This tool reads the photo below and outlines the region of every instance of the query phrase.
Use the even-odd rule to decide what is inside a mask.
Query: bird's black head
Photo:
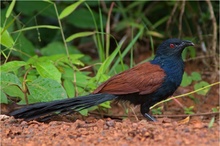
[[[193,46],[195,45],[191,42],[186,40],[182,40],[174,38],[173,39],[169,39],[163,42],[158,48],[156,53],[156,57],[158,56],[163,57],[161,56],[166,57],[173,57],[171,56],[181,57],[181,54],[185,47],[189,46]]]

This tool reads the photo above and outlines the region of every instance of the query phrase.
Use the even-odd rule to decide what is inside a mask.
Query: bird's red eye
[[[174,48],[176,46],[174,44],[170,44],[170,48]]]

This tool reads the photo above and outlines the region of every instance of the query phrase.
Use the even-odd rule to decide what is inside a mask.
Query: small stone
[[[115,125],[115,121],[113,120],[109,120],[111,121],[106,121],[106,125],[109,127],[114,127]]]

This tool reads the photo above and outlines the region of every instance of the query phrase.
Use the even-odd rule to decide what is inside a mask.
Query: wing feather
[[[147,94],[149,94],[155,91],[160,87],[163,82],[166,75],[164,71],[159,65],[155,65],[148,62],[146,63],[140,64],[130,69],[116,75],[112,77],[98,87],[93,93],[106,93],[120,95],[127,94],[138,93],[142,95]]]

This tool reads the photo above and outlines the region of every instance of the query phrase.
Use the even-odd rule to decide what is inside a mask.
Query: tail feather
[[[46,115],[50,113],[57,112],[59,111],[60,112],[69,110],[78,111],[94,106],[98,105],[106,101],[109,101],[114,99],[118,97],[117,96],[109,94],[99,93],[101,94],[93,94],[79,97],[61,100],[51,101],[53,102],[38,103],[24,107],[20,109],[14,111],[9,114],[10,115],[15,117],[16,118],[22,118],[26,120],[31,120],[36,119],[42,116]]]

